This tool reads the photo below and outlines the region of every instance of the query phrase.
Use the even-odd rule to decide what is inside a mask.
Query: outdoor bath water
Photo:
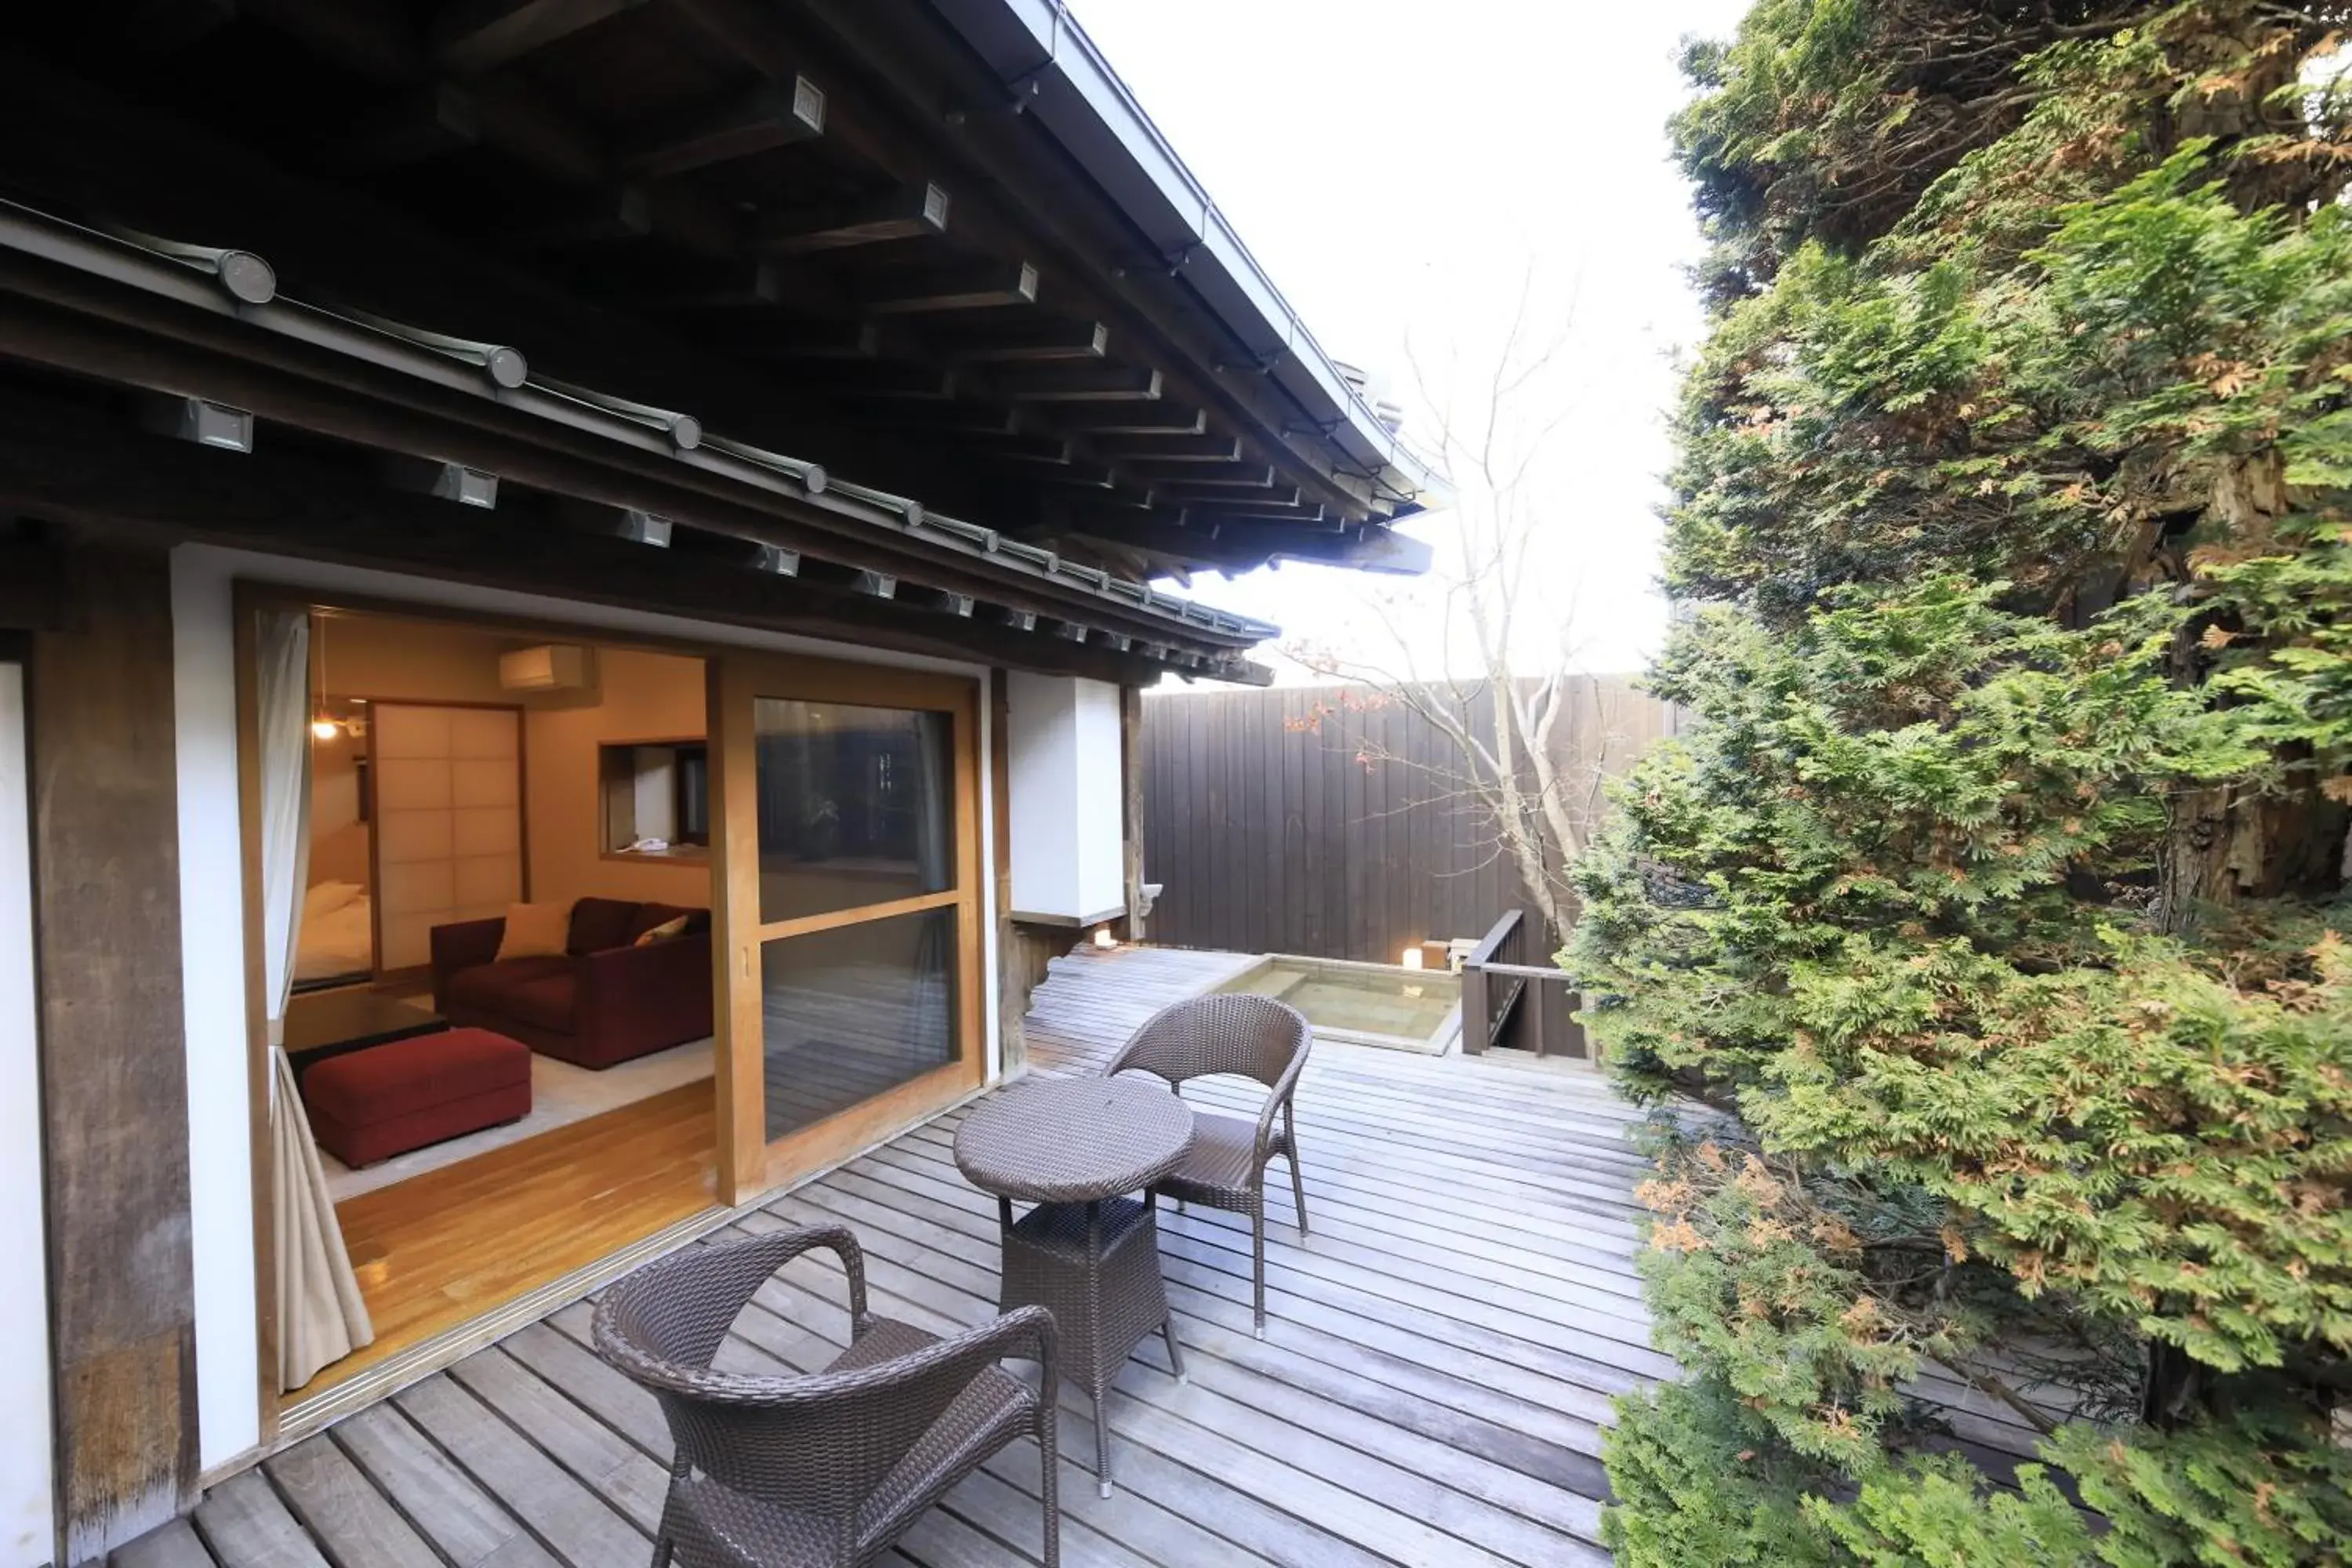
[[[1302,1012],[1321,1039],[1437,1055],[1449,1049],[1460,1035],[1460,980],[1449,972],[1412,970],[1389,965],[1271,953],[1258,964],[1218,987],[1221,992],[1265,994],[1281,1000]]]

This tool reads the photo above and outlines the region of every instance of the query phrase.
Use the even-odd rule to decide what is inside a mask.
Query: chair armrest
[[[433,927],[429,933],[429,958],[436,1008],[445,1006],[447,980],[459,971],[494,963],[503,939],[505,923],[503,916]]]
[[[676,1381],[676,1374],[638,1341],[632,1321],[651,1316],[664,1319],[680,1363],[704,1377],[730,1325],[777,1270],[813,1247],[826,1247],[839,1255],[849,1283],[853,1320],[860,1322],[867,1317],[862,1249],[847,1226],[830,1225],[800,1227],[706,1245],[662,1258],[610,1287],[598,1302],[592,1327],[599,1355],[639,1379],[658,1386]]]
[[[1255,1152],[1261,1169],[1267,1160],[1274,1118],[1278,1109],[1295,1121],[1295,1111],[1291,1106],[1297,1085],[1311,1049],[1312,1033],[1302,1017],[1299,1021],[1299,1039],[1296,1049],[1280,1077],[1270,1090],[1257,1120],[1255,1134]]]

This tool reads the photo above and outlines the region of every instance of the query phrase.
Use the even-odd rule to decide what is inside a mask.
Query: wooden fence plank
[[[1144,697],[1144,876],[1165,884],[1150,940],[1169,945],[1393,963],[1407,943],[1478,935],[1509,908],[1537,908],[1486,824],[1445,781],[1459,769],[1450,740],[1408,706],[1362,687],[1202,692],[1157,689]],[[1669,728],[1669,710],[1620,676],[1577,679],[1555,743],[1564,778],[1618,773]],[[1467,715],[1476,734],[1491,739],[1491,706],[1473,689]],[[1527,942],[1520,962],[1547,963],[1553,944],[1548,936]]]

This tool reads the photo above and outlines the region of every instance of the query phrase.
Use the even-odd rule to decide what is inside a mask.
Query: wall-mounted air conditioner
[[[593,686],[595,676],[593,649],[581,646],[551,644],[516,650],[499,657],[499,679],[503,689],[519,691],[547,691],[581,689]]]

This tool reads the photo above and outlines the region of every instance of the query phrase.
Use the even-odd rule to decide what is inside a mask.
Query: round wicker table
[[[1053,1312],[1061,1342],[1061,1364],[1086,1385],[1094,1404],[1098,1489],[1107,1498],[1112,1489],[1103,1394],[1136,1347],[1155,1331],[1164,1334],[1175,1374],[1183,1381],[1183,1365],[1160,1269],[1156,1214],[1150,1188],[1180,1167],[1193,1143],[1192,1114],[1183,1100],[1161,1083],[1138,1079],[1091,1078],[1027,1082],[983,1102],[968,1113],[954,1138],[954,1158],[966,1180],[998,1197],[1002,1238],[1001,1310],[1039,1303]],[[1012,1211],[1015,1199],[1036,1205],[1016,1221]]]

